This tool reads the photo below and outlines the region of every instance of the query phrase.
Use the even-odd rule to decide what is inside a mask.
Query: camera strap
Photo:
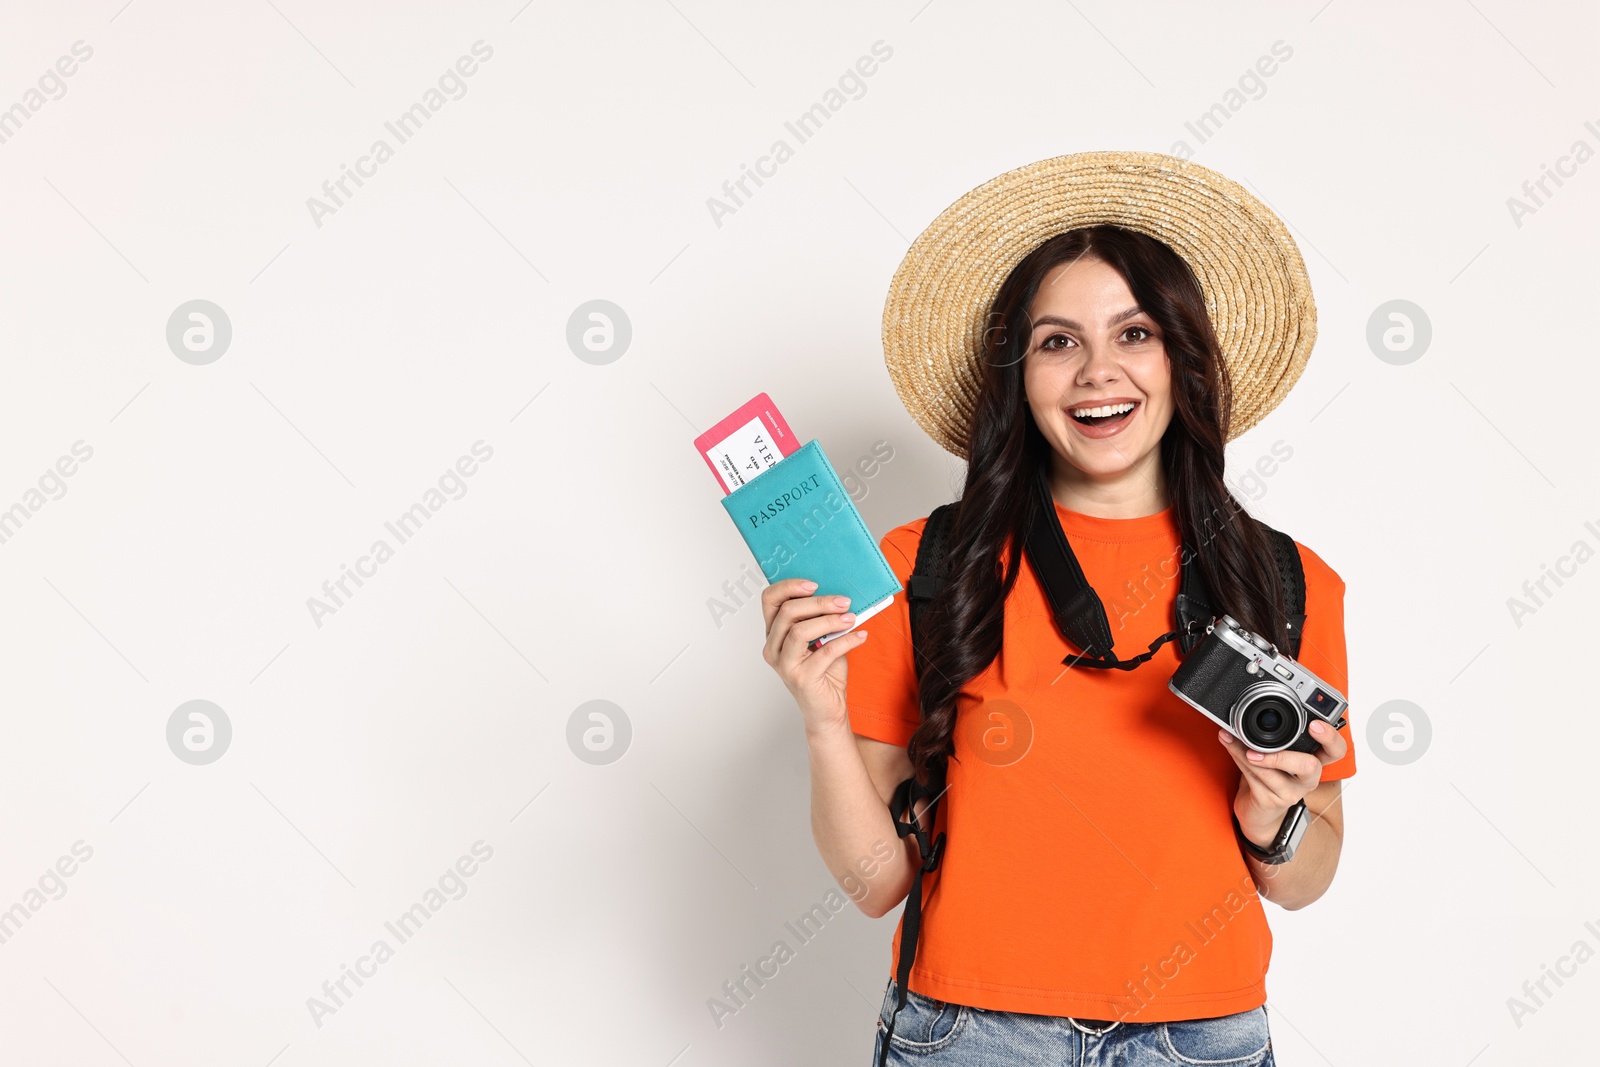
[[[1209,593],[1197,566],[1190,565],[1194,554],[1184,545],[1180,558],[1180,589],[1176,606],[1177,628],[1153,640],[1147,650],[1129,659],[1121,659],[1114,653],[1112,634],[1103,602],[1087,580],[1056,514],[1044,467],[1036,468],[1037,498],[1023,546],[1049,601],[1058,627],[1067,639],[1083,651],[1063,658],[1064,665],[1130,671],[1148,661],[1164,643],[1176,639],[1185,654],[1197,644],[1213,617]]]

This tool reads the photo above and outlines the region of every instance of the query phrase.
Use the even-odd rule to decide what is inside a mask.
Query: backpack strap
[[[1303,626],[1306,618],[1305,607],[1306,592],[1303,565],[1296,543],[1290,535],[1270,527],[1265,527],[1273,544],[1285,606],[1288,641],[1287,653],[1293,658],[1299,658]]]
[[[942,588],[946,579],[946,556],[953,531],[957,501],[936,507],[928,518],[923,530],[914,567],[907,584],[908,603],[914,644],[919,626],[919,621],[927,606]]]
[[[914,776],[900,783],[891,798],[890,810],[897,834],[902,838],[910,836],[916,841],[921,862],[913,877],[904,908],[896,973],[896,1003],[882,1040],[878,1065],[884,1066],[898,1014],[907,1002],[907,988],[920,934],[924,876],[936,871],[941,861],[946,837],[943,831],[934,836],[939,802],[946,789],[946,760],[941,758],[931,767],[928,782],[919,784]],[[929,517],[923,531],[913,571],[906,585],[915,660],[926,640],[921,640],[928,606],[944,585],[947,559],[957,504],[949,503],[936,508]],[[922,823],[916,819],[916,804],[927,801]]]

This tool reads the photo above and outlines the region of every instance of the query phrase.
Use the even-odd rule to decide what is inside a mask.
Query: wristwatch
[[[1274,865],[1285,863],[1291,860],[1310,822],[1304,801],[1300,800],[1289,809],[1269,849],[1262,849],[1243,834],[1236,815],[1232,816],[1234,830],[1239,841],[1249,854],[1263,864]]]

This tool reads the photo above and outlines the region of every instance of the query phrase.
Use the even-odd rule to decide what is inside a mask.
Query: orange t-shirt
[[[1272,934],[1229,818],[1241,774],[1216,737],[1219,727],[1166,688],[1181,660],[1175,640],[1134,671],[1063,667],[1062,658],[1077,651],[1058,631],[1030,562],[1026,561],[1005,607],[1003,650],[958,698],[955,743],[937,827],[948,834],[940,869],[923,887],[927,904],[909,989],[939,1000],[1001,1011],[1148,1022],[1203,1018],[1248,1010],[1263,1005]],[[1105,604],[1119,658],[1135,656],[1174,625],[1180,538],[1171,510],[1127,520],[1089,516],[1055,505],[1084,573]],[[907,606],[904,594],[864,625],[870,639],[849,654],[846,704],[856,734],[904,747],[920,721]],[[1300,662],[1348,697],[1342,578],[1301,544],[1307,596]],[[893,529],[879,544],[903,585],[912,570],[926,518]],[[1322,782],[1354,774],[1353,744],[1342,759],[1323,768]],[[896,929],[890,973],[901,938]]]

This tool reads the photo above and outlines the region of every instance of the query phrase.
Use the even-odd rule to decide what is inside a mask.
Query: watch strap
[[[1263,864],[1276,865],[1288,862],[1293,856],[1309,824],[1309,818],[1303,798],[1289,809],[1270,847],[1263,849],[1244,835],[1238,821],[1236,813],[1231,816],[1235,833],[1241,845],[1249,854]]]

